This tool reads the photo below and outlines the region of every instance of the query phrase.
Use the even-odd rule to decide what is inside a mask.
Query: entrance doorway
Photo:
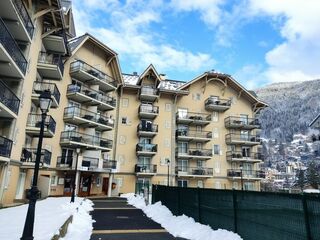
[[[103,179],[102,192],[106,193],[104,194],[107,195],[108,195],[108,188],[109,182],[109,178],[104,177]]]
[[[92,180],[92,175],[90,174],[82,173],[80,177],[79,192],[78,196],[79,195],[81,197],[85,197],[90,195],[91,184]]]
[[[16,193],[16,194],[15,198],[17,199],[21,199],[23,198],[24,188],[26,176],[26,173],[24,172],[20,172],[18,182]]]
[[[71,196],[71,191],[73,186],[74,176],[75,175],[66,175],[64,181],[64,196]]]

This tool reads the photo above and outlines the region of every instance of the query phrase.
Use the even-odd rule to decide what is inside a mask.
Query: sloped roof
[[[155,74],[157,80],[160,81],[161,81],[161,79],[154,66],[152,65],[154,64],[150,64],[144,71],[140,76],[138,81],[137,84],[140,85],[142,80],[147,74],[150,70],[151,71]]]

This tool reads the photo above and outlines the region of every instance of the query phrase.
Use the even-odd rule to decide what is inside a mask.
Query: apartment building
[[[36,2],[19,0],[5,0],[0,3],[0,163],[0,204],[5,205],[25,200],[32,179],[40,130],[41,114],[39,106],[39,95],[46,90],[50,90],[52,103],[46,119],[38,185],[42,197],[51,196],[68,196],[76,182],[76,193],[81,196],[106,194],[110,196],[128,192],[149,192],[152,184],[176,185],[185,187],[230,188],[259,190],[263,174],[259,169],[259,164],[263,159],[259,149],[260,142],[259,133],[260,123],[255,119],[259,111],[267,106],[228,75],[215,72],[207,72],[188,82],[166,79],[165,75],[159,74],[152,64],[141,74],[122,74],[117,53],[88,33],[76,38],[71,2],[60,0],[41,0]]]
[[[259,164],[264,159],[261,153],[259,132],[260,124],[256,118],[259,111],[268,105],[257,99],[254,93],[248,91],[228,75],[215,72],[207,72],[186,83],[179,81],[167,80],[164,75],[158,74],[154,66],[150,65],[140,76],[136,74],[123,74],[124,84],[121,89],[120,96],[118,136],[116,157],[119,162],[119,167],[114,180],[117,184],[118,192],[150,192],[151,184],[165,184],[189,187],[203,187],[207,188],[260,190],[260,180],[264,177],[264,173],[260,171]]]

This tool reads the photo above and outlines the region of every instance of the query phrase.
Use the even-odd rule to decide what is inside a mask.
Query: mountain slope
[[[287,142],[291,141],[293,134],[299,133],[306,134],[308,130],[308,125],[320,111],[320,80],[311,80],[313,81],[295,82],[275,83],[259,89],[255,90],[259,98],[268,103],[270,107],[261,112],[260,118],[262,125],[262,136],[269,138],[276,139],[280,141]]]

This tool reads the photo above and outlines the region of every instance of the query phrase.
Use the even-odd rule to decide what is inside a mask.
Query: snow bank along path
[[[93,219],[88,212],[93,210],[93,203],[89,200],[81,198],[76,198],[75,203],[70,203],[70,197],[62,197],[60,198],[48,198],[37,202],[35,215],[34,236],[34,240],[50,240],[54,235],[59,233],[59,229],[70,216],[73,215],[73,222],[69,224],[68,230],[66,236],[62,239],[67,240],[86,240],[90,239],[93,227],[92,226]],[[27,211],[28,205],[27,204],[16,207],[0,209],[0,240],[17,240],[21,238]]]
[[[201,224],[197,222],[195,222],[193,218],[184,215],[180,216],[174,216],[169,209],[165,206],[158,202],[154,204],[146,205],[143,197],[139,196],[135,196],[132,192],[128,194],[122,194],[121,197],[127,198],[128,203],[140,209],[150,218],[161,225],[164,228],[171,234],[176,237],[180,237],[192,240],[240,240],[242,239],[239,235],[229,231],[221,229],[213,230],[210,226]]]

